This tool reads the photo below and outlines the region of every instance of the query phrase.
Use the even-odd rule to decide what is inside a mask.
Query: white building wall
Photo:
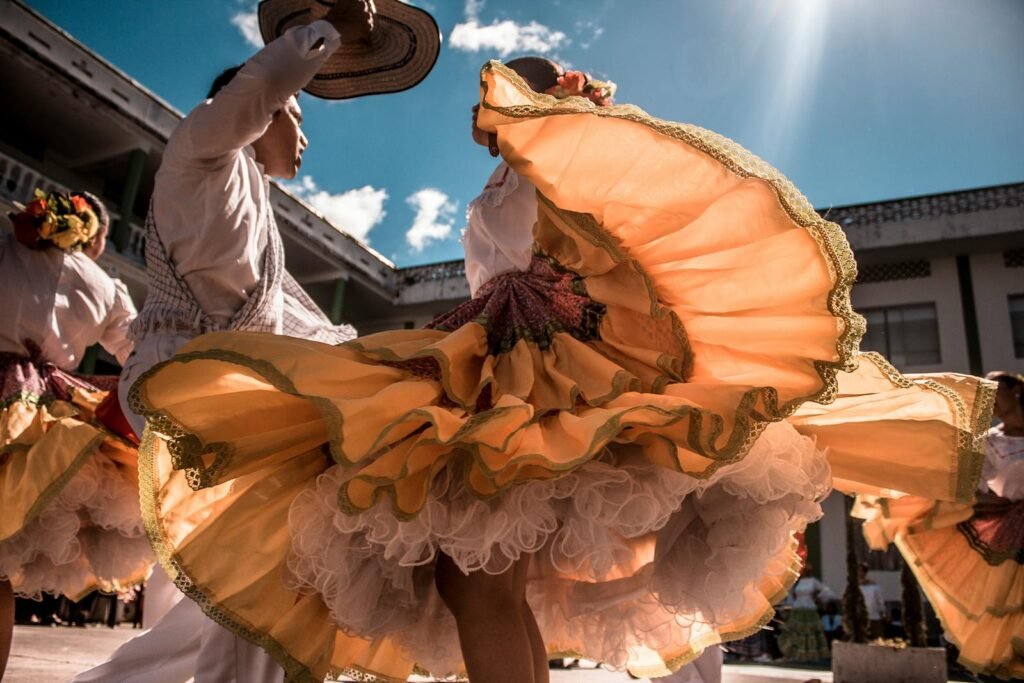
[[[846,565],[846,557],[845,496],[838,492],[834,492],[821,504],[825,515],[819,523],[821,550],[821,580],[839,596],[843,593],[847,576]]]
[[[880,282],[864,283],[854,286],[851,299],[856,310],[881,307],[931,303],[935,305],[939,332],[940,363],[936,364],[908,366],[898,368],[904,372],[969,372],[969,362],[955,257],[944,257],[930,260],[932,274],[928,277]]]
[[[982,363],[985,372],[1000,370],[1020,372],[1024,369],[1024,358],[1015,358],[1008,302],[1008,297],[1015,294],[1024,295],[1024,268],[1007,268],[1001,252],[972,255],[970,260],[981,345]]]

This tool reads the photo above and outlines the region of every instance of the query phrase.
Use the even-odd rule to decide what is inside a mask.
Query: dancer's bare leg
[[[4,676],[10,651],[13,633],[14,615],[14,597],[11,583],[5,580],[0,582],[0,681]]]
[[[536,679],[536,668],[526,616],[529,612],[525,600],[525,572],[518,566],[530,562],[526,556],[504,573],[495,575],[480,571],[464,574],[447,555],[439,554],[436,567],[436,584],[442,598],[456,620],[461,648],[470,680],[491,683],[546,683],[547,677]]]
[[[534,683],[549,683],[549,664],[547,656],[547,649],[534,615],[528,604],[524,598],[522,612],[530,643],[534,667]],[[521,590],[525,599],[525,591],[529,570],[530,563],[527,557],[527,561],[521,561],[515,566],[517,590]]]

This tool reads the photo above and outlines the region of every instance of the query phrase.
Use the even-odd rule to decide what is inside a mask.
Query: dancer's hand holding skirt
[[[848,303],[856,266],[840,228],[823,220],[779,173],[723,137],[694,127],[659,121],[630,106],[597,108],[582,98],[557,99],[536,93],[497,62],[483,68],[479,126],[496,134],[505,160],[539,192],[534,259],[527,270],[495,276],[470,300],[423,329],[378,333],[334,348],[299,339],[249,333],[219,333],[199,338],[142,378],[132,391],[133,406],[150,419],[142,447],[144,515],[161,561],[180,587],[223,624],[267,648],[296,679],[318,680],[331,670],[402,680],[417,666],[439,676],[463,670],[455,626],[433,586],[433,562],[442,551],[465,571],[502,572],[524,554],[532,555],[528,597],[550,652],[585,656],[647,676],[674,670],[712,644],[749,635],[766,622],[799,573],[793,534],[818,517],[832,483],[826,449],[836,442],[834,467],[849,490],[903,489],[947,500],[967,500],[976,474],[978,425],[987,420],[988,385],[971,377],[907,380],[876,358],[856,355],[863,324]],[[876,465],[894,458],[848,436],[871,429],[900,440],[902,469]]]

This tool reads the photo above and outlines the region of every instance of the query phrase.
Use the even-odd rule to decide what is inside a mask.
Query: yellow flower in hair
[[[80,243],[81,236],[78,230],[74,230],[69,228],[55,234],[49,238],[52,243],[62,250],[68,250]]]
[[[99,219],[95,212],[90,209],[86,209],[78,214],[84,219],[84,227],[83,231],[84,239],[86,243],[92,240],[98,233],[100,224]]]
[[[56,220],[53,214],[48,214],[46,218],[40,226],[38,231],[41,239],[49,239],[56,231]]]

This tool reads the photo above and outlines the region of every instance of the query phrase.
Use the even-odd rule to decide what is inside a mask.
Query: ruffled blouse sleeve
[[[503,162],[497,167],[480,195],[470,203],[467,218],[467,227],[463,238],[466,273],[472,295],[487,281],[503,273],[528,269],[532,257],[533,231],[537,218],[536,188]]]
[[[137,315],[137,311],[126,285],[120,279],[113,278],[114,294],[101,329],[102,333],[99,342],[103,348],[116,358],[119,364],[124,365],[135,344],[129,335],[129,328],[131,323]]]

